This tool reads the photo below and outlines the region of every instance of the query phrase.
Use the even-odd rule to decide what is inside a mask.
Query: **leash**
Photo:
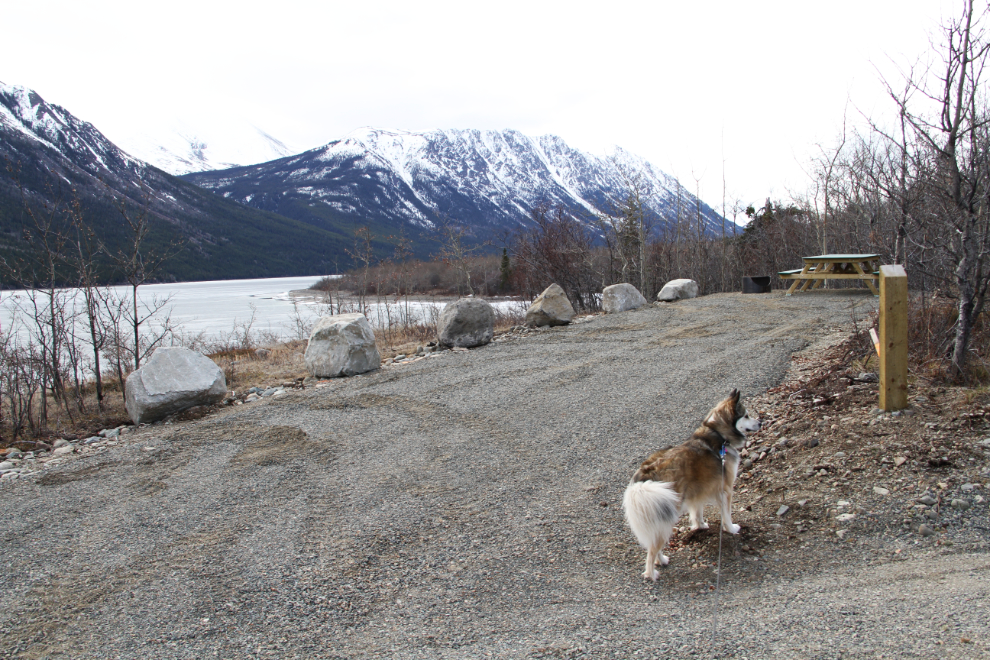
[[[715,597],[713,615],[712,648],[714,649],[716,639],[719,596],[720,588],[721,570],[721,566],[723,526],[722,521],[720,521],[719,528],[719,545],[717,567]],[[722,479],[722,496],[724,499],[724,466],[726,449],[724,441],[719,454],[721,459]]]

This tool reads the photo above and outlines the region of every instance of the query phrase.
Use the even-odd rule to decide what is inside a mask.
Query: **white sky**
[[[231,119],[246,120],[301,150],[320,146],[363,125],[421,131],[434,128],[516,129],[528,135],[557,134],[574,147],[604,155],[615,144],[644,157],[693,188],[698,177],[703,199],[721,209],[724,173],[728,198],[758,205],[769,195],[779,199],[806,188],[808,164],[819,148],[835,143],[846,111],[851,121],[889,111],[876,70],[896,79],[893,63],[910,63],[929,49],[928,36],[943,15],[956,15],[960,0],[730,1],[576,2],[429,2],[174,1],[166,3],[39,0],[6,3],[0,45],[0,81],[27,86],[102,130],[110,139],[141,131],[141,123],[165,123],[176,118],[203,126]]]

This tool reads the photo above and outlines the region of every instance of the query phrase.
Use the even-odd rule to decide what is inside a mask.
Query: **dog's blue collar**
[[[723,444],[719,452],[719,457],[724,459],[725,456],[727,452],[726,450],[726,446],[727,445]]]

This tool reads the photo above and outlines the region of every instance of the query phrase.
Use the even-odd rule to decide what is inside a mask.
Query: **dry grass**
[[[934,384],[951,384],[954,380],[951,370],[951,361],[958,311],[956,301],[944,298],[924,298],[918,295],[910,297],[909,306],[909,347],[912,373]],[[982,313],[976,320],[972,328],[967,359],[966,385],[990,385],[990,368],[986,361],[990,351],[990,324],[987,320],[987,313]]]

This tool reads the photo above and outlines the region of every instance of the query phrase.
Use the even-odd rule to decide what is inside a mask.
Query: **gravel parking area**
[[[874,431],[908,422],[870,416],[868,387],[842,382],[850,410],[824,426],[812,422],[830,412],[814,401],[827,380],[787,389],[805,377],[792,356],[815,364],[877,307],[874,297],[849,289],[796,296],[723,294],[586,320],[571,326],[507,337],[482,348],[432,357],[238,406],[196,421],[150,426],[121,437],[117,446],[66,457],[30,476],[0,482],[5,514],[0,531],[0,658],[848,658],[972,658],[989,656],[987,533],[973,525],[986,525],[987,452],[959,453],[966,473],[948,478],[899,438],[890,461],[904,454],[905,481],[876,452]],[[762,448],[740,484],[739,537],[723,536],[717,631],[713,638],[718,533],[679,534],[657,584],[641,580],[643,554],[622,519],[621,494],[636,466],[651,450],[684,441],[706,412],[735,386],[766,419],[768,428],[753,438]],[[914,502],[927,494],[946,502],[966,497],[969,508],[938,508],[936,520]],[[840,418],[858,416],[853,437]],[[921,523],[931,524],[933,535],[918,534]],[[840,512],[858,516],[839,523]]]

